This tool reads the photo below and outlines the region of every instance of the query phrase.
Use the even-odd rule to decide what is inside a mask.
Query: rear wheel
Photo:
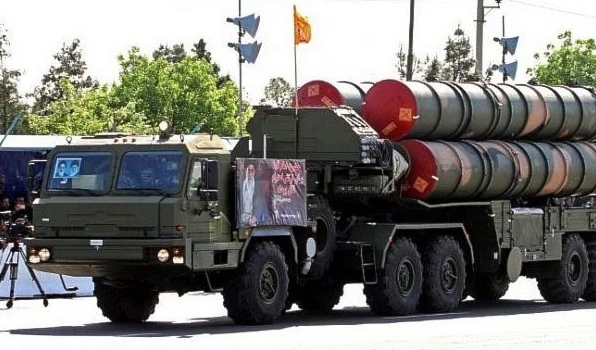
[[[588,278],[588,256],[583,239],[578,234],[572,234],[565,237],[563,243],[563,250],[561,259],[559,263],[560,268],[557,278],[552,279],[538,278],[538,287],[543,298],[547,301],[553,303],[572,303],[577,301],[584,293]]]
[[[588,256],[589,268],[587,283],[586,287],[582,296],[583,299],[587,301],[596,301],[596,240],[591,240],[586,242],[586,247]]]
[[[427,246],[422,257],[424,273],[423,292],[421,299],[421,309],[430,312],[444,312],[453,310],[460,304],[464,291],[466,283],[466,278],[465,261],[462,250],[456,240],[450,236],[439,236],[432,240]]]
[[[317,250],[313,260],[313,263],[308,275],[312,277],[320,277],[328,272],[333,258],[336,246],[336,232],[335,221],[333,216],[333,212],[325,198],[321,197],[314,197],[309,205],[314,208],[310,214],[311,218],[316,224],[316,230],[313,235],[316,242]]]
[[[373,285],[365,285],[364,290],[366,297],[366,301],[372,312],[382,315],[406,315],[415,311],[422,291],[422,265],[420,255],[414,243],[408,238],[400,237],[390,246],[386,256],[385,268],[380,271],[378,282]]]
[[[472,285],[470,289],[470,295],[476,300],[497,300],[505,295],[509,287],[510,282],[506,273],[499,272],[497,273],[486,273],[476,274],[473,279]]]
[[[224,305],[228,312],[228,316],[233,319],[236,323],[253,325],[273,323],[285,310],[289,283],[288,270],[283,253],[277,244],[267,241],[254,243],[248,250],[246,259],[230,278],[223,291]]]
[[[155,307],[159,301],[159,293],[146,286],[138,285],[133,286],[117,287],[106,283],[103,279],[96,278],[93,280],[95,285],[94,294],[97,299],[97,305],[102,311],[103,315],[115,323],[139,323],[147,320],[151,314],[155,312]]]

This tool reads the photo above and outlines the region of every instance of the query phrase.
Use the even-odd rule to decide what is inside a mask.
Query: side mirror
[[[41,177],[37,176],[43,173],[43,169],[48,161],[44,160],[31,160],[27,166],[27,188],[29,193],[36,194],[40,192],[41,186]]]

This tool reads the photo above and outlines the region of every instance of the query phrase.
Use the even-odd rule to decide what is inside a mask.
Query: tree
[[[443,70],[443,78],[449,80],[458,82],[472,80],[479,80],[474,75],[475,60],[472,56],[472,49],[469,37],[465,36],[464,31],[458,26],[454,33],[454,37],[449,36],[445,48],[445,66]]]
[[[161,45],[158,49],[153,52],[153,59],[156,60],[162,58],[169,62],[176,63],[180,62],[182,59],[186,58],[187,54],[184,48],[184,44],[175,44],[171,49],[166,45]]]
[[[443,63],[435,56],[430,62],[425,65],[424,76],[424,80],[427,81],[435,81],[440,80],[442,79]]]
[[[401,80],[405,79],[407,75],[407,55],[403,49],[403,45],[400,45],[399,50],[396,54],[397,62],[395,67],[396,67],[398,71],[398,75]],[[419,77],[424,70],[424,63],[414,55],[412,64],[413,74],[413,78]],[[428,56],[427,59],[428,62]]]
[[[231,82],[230,74],[224,75],[220,75],[220,68],[217,64],[212,62],[212,58],[210,52],[206,50],[206,42],[201,38],[198,43],[193,44],[191,51],[195,54],[196,58],[204,59],[212,65],[213,71],[218,77],[217,86],[222,87],[226,83]]]
[[[16,114],[19,111],[24,110],[24,106],[20,102],[20,96],[18,90],[18,80],[21,74],[20,70],[12,70],[7,67],[7,60],[10,56],[9,48],[10,44],[7,33],[4,27],[0,23],[0,108],[1,120],[0,131],[1,135],[5,133],[11,120]]]
[[[121,55],[118,59],[121,66],[120,81],[113,87],[114,107],[122,108],[133,101],[135,111],[145,116],[148,123],[154,125],[165,119],[171,122],[176,133],[188,133],[198,122],[201,126],[201,130],[212,130],[216,133],[223,135],[236,135],[238,131],[238,123],[236,119],[238,98],[237,89],[231,81],[226,82],[219,88],[217,84],[218,77],[213,70],[213,65],[206,60],[195,57],[186,57],[177,62],[171,62],[161,57],[153,59],[140,54],[138,48],[134,47],[129,51],[127,56]]]
[[[264,96],[260,102],[261,104],[270,105],[274,107],[292,107],[292,101],[295,93],[295,89],[282,77],[278,77],[270,79],[268,84],[264,90]]]
[[[144,134],[156,132],[156,128],[148,123],[143,115],[135,111],[134,102],[115,108],[111,89],[106,86],[93,89],[76,89],[66,76],[59,81],[59,87],[63,94],[61,99],[50,103],[44,115],[32,114],[27,116],[28,125],[32,132],[38,134],[90,135],[107,131],[117,131]]]
[[[64,44],[60,52],[54,55],[55,60],[58,61],[58,65],[51,65],[48,73],[43,76],[41,87],[37,87],[33,94],[35,101],[32,109],[37,113],[43,114],[50,104],[63,98],[65,92],[61,89],[64,85],[60,83],[63,77],[67,78],[75,90],[79,90],[87,88],[96,88],[99,86],[98,82],[85,74],[87,68],[86,63],[82,58],[80,39],[74,39],[70,45]]]
[[[596,86],[596,44],[594,39],[583,39],[573,40],[570,30],[556,36],[559,41],[558,46],[548,44],[542,58],[537,52],[534,56],[537,62],[535,67],[527,70],[527,73],[538,83],[552,85],[564,84],[585,85]],[[543,56],[546,60],[546,63],[541,63]]]

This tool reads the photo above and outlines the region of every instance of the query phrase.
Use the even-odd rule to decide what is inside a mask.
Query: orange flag
[[[311,38],[311,27],[309,22],[307,18],[299,14],[296,9],[296,7],[294,4],[294,39],[295,45],[302,43],[308,43]]]

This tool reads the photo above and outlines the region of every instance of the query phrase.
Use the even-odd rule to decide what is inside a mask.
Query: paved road
[[[14,349],[138,349],[290,349],[406,349],[416,348],[433,349],[456,348],[593,349],[596,345],[596,303],[581,302],[574,305],[551,305],[542,301],[533,280],[523,280],[513,284],[503,300],[490,303],[467,300],[457,312],[446,314],[422,314],[405,317],[380,317],[372,315],[366,307],[361,285],[347,285],[342,303],[328,316],[313,315],[293,309],[274,325],[253,327],[236,326],[225,316],[221,296],[194,293],[180,297],[174,294],[162,294],[155,314],[146,323],[139,325],[115,325],[108,323],[95,306],[95,299],[91,297],[68,299],[51,299],[48,308],[43,307],[41,300],[17,300],[12,309],[6,309],[4,301],[0,302],[0,346],[12,345]]]

